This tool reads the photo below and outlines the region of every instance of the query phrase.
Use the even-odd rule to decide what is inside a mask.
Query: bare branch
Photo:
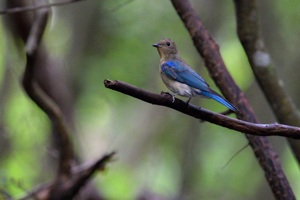
[[[116,153],[112,152],[103,156],[99,159],[91,164],[87,165],[83,164],[82,166],[77,166],[76,168],[72,169],[72,176],[73,178],[65,182],[61,185],[60,186],[60,191],[64,192],[63,193],[57,194],[54,195],[59,195],[59,199],[71,199],[77,195],[75,194],[78,194],[79,189],[83,187],[97,171],[101,171],[105,169],[105,167],[113,158],[115,154]],[[55,186],[56,182],[52,182],[50,183],[45,183],[37,187],[22,198],[20,199],[23,200],[35,198],[38,199],[44,199],[49,197],[49,194],[54,186]]]
[[[185,102],[176,98],[174,103],[172,103],[172,96],[165,93],[161,94],[161,95],[149,92],[128,84],[120,81],[115,81],[105,80],[104,83],[105,87],[131,96],[146,102],[157,105],[168,107],[198,119],[204,120],[214,124],[218,125],[234,130],[249,134],[260,136],[279,136],[292,138],[296,139],[300,139],[300,128],[276,123],[272,124],[258,124],[244,121],[228,117],[224,115],[212,112],[202,108],[199,108],[191,104],[187,106]]]
[[[58,169],[59,175],[64,176],[68,176],[70,173],[71,161],[73,158],[73,152],[72,147],[69,136],[70,135],[70,131],[59,108],[53,100],[44,92],[36,81],[34,76],[36,68],[37,68],[36,64],[37,52],[41,38],[42,38],[47,23],[48,15],[48,9],[45,8],[38,11],[36,16],[34,19],[33,24],[30,30],[26,44],[26,53],[27,61],[23,79],[23,85],[25,89],[28,94],[32,99],[49,117],[53,122],[60,134],[61,139],[59,165]]]
[[[241,113],[237,118],[256,123],[259,121],[258,120],[255,114],[243,92],[238,87],[230,75],[219,52],[219,47],[208,32],[197,14],[188,0],[183,1],[181,0],[171,0],[172,3],[178,14],[189,32],[200,55],[203,57],[205,64],[216,84],[227,99],[235,105],[236,105]],[[259,137],[251,135],[246,135],[246,136],[253,151],[265,173],[266,178],[276,199],[296,199],[283,170],[279,161],[276,153],[266,137]]]
[[[74,159],[72,142],[70,136],[71,131],[70,130],[67,122],[67,118],[60,103],[54,94],[48,91],[47,87],[43,87],[43,82],[52,79],[41,79],[40,76],[45,72],[46,77],[48,78],[48,71],[42,71],[48,67],[51,60],[42,41],[43,34],[47,23],[49,9],[46,7],[40,7],[34,14],[32,18],[26,13],[21,13],[17,15],[11,15],[10,18],[12,19],[11,23],[17,28],[16,35],[20,36],[26,44],[26,66],[22,82],[25,90],[30,98],[47,114],[51,121],[56,139],[55,143],[59,156],[57,172],[57,175],[54,180],[47,184],[44,184],[33,191],[29,196],[38,199],[72,199],[73,196],[77,195],[81,187],[82,189],[97,169],[101,169],[108,160],[112,157],[114,153],[105,156],[93,165],[86,168],[80,168],[80,170],[72,171],[71,165],[75,163]],[[13,3],[12,0],[7,0],[9,5],[26,5],[26,2],[17,0]],[[54,93],[59,95],[59,98],[62,98],[61,93],[58,88],[56,88]],[[93,194],[89,192],[85,197],[89,198]],[[58,79],[56,74],[54,81],[60,80]],[[36,2],[41,5],[41,0]],[[93,195],[99,197],[101,196],[95,195]]]
[[[60,6],[68,4],[75,3],[81,1],[85,1],[83,0],[66,0],[64,1],[57,2],[46,4],[40,5],[36,5],[21,7],[12,8],[6,9],[2,11],[0,11],[0,15],[7,14],[13,14],[21,12],[26,12],[40,9],[44,8],[48,8],[54,6]]]
[[[282,82],[277,75],[275,68],[274,68],[270,54],[266,50],[263,38],[261,36],[261,30],[259,20],[259,11],[257,8],[257,1],[253,0],[243,0],[245,1],[234,0],[237,20],[237,29],[239,38],[244,48],[249,61],[256,78],[276,117],[280,123],[296,126],[300,126],[300,115],[296,106],[284,88]],[[297,159],[300,164],[300,141],[288,140]]]
[[[0,15],[9,14],[16,14],[16,13],[32,11],[44,8],[52,7],[57,6],[62,6],[67,4],[76,3],[82,1],[86,1],[84,0],[67,0],[63,1],[51,3],[40,5],[36,5],[20,7],[10,8],[0,11]],[[114,12],[126,6],[130,3],[134,1],[135,0],[128,0],[124,2],[123,2],[111,9],[107,10],[107,12]]]

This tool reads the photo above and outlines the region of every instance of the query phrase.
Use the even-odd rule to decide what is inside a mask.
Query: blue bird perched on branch
[[[220,103],[228,108],[234,112],[239,111],[235,107],[217,93],[211,89],[204,79],[188,66],[184,60],[180,58],[176,46],[175,42],[169,39],[162,39],[152,46],[156,47],[160,56],[160,62],[159,69],[161,77],[164,83],[175,95],[177,94],[181,96],[189,97],[187,104],[192,97],[198,96],[212,99]],[[174,95],[172,100],[175,100]]]

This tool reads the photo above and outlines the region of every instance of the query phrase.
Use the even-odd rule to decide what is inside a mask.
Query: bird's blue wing
[[[200,75],[199,75],[193,70],[184,63],[185,62],[174,60],[176,61],[169,61],[162,64],[161,67],[162,72],[167,75],[170,79],[183,83],[189,86],[201,90],[198,94],[208,98],[214,99],[216,101],[224,105],[230,109],[235,112],[237,112],[237,109],[231,104],[226,100],[224,99],[218,94],[209,88],[209,86]]]
[[[204,91],[209,91],[209,86],[200,75],[199,75],[193,70],[184,63],[180,61],[170,61],[163,63],[161,67],[162,72],[166,74],[170,79],[175,80],[181,83],[187,84],[191,87]]]

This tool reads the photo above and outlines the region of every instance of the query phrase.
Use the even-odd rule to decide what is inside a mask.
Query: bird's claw
[[[172,103],[176,102],[175,101],[175,95],[172,95]]]
[[[175,101],[175,95],[173,95],[168,92],[163,92],[162,90],[161,94],[164,95],[168,95],[172,97],[172,103],[176,102]]]

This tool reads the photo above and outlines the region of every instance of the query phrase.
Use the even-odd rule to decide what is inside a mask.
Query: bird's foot
[[[176,102],[175,101],[175,95],[172,95],[172,103]]]
[[[162,90],[161,95],[167,95],[172,97],[172,103],[176,102],[175,101],[175,94],[173,95],[168,92],[163,92]]]

